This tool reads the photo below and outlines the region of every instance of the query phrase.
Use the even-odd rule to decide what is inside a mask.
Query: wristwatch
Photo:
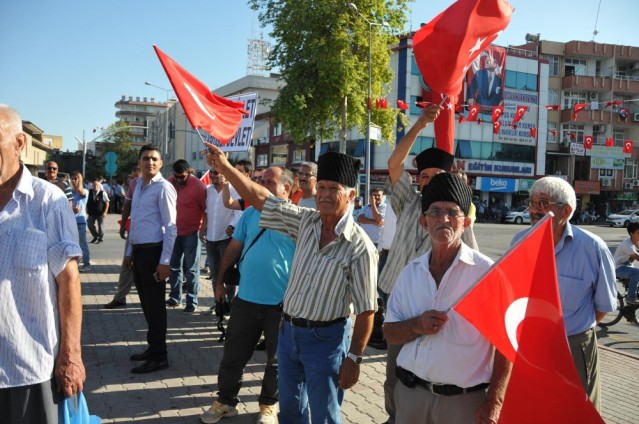
[[[351,352],[348,352],[347,355],[348,358],[351,359],[354,363],[358,365],[362,363],[363,359],[362,357],[355,354]]]

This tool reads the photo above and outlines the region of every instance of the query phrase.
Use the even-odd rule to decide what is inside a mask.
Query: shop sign
[[[574,180],[574,189],[576,194],[600,194],[601,189],[600,186],[600,181],[584,181]]]

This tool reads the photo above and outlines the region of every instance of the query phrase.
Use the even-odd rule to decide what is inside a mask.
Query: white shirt
[[[221,190],[218,192],[214,184],[210,184],[207,189],[206,209],[207,221],[206,237],[207,241],[218,241],[230,238],[226,233],[227,226],[231,225],[235,226],[242,214],[240,211],[229,209],[224,206],[222,195],[223,191]],[[235,199],[240,198],[239,193],[229,184],[230,196]]]
[[[424,335],[404,345],[397,358],[397,364],[421,378],[436,384],[452,384],[461,387],[471,387],[478,384],[491,382],[494,348],[476,329],[452,309],[448,314],[448,320],[436,335]],[[443,278],[438,288],[429,270],[428,265],[432,250],[408,263],[400,274],[389,299],[386,322],[401,322],[415,317],[428,310],[445,311],[456,303],[470,287],[474,286],[478,280],[490,267],[493,260],[463,244],[457,256]]]
[[[632,241],[630,237],[628,237],[621,242],[615,251],[614,257],[615,267],[617,268],[621,266],[631,266],[635,259],[630,256],[635,255],[639,253],[636,246],[632,244]]]
[[[373,243],[378,243],[378,241],[382,227],[376,225],[376,224],[363,223],[357,222],[362,227]],[[362,216],[368,219],[373,219],[372,205],[368,204],[362,208],[362,212],[358,216]],[[377,208],[382,220],[384,220],[386,208],[386,202],[382,202]]]
[[[22,174],[12,197],[0,213],[0,238],[3,247],[0,251],[0,389],[41,383],[52,378],[55,357],[58,353],[60,337],[56,279],[70,259],[81,256],[76,221],[65,194],[49,182],[33,177],[23,164]]]
[[[311,208],[313,209],[317,209],[316,202],[316,196],[314,195],[307,198],[302,198],[299,200],[297,205],[301,207]]]
[[[397,218],[393,210],[391,202],[387,199],[386,203],[386,208],[384,218],[384,225],[381,229],[378,242],[378,249],[381,250],[383,249],[390,250],[392,243],[396,230]]]
[[[132,245],[163,242],[162,251],[159,264],[169,265],[174,243],[177,235],[176,216],[177,193],[172,184],[165,179],[159,172],[149,183],[146,187],[143,187],[143,177],[137,178],[131,206],[131,224],[129,234],[129,243],[127,249],[127,256],[132,256]]]

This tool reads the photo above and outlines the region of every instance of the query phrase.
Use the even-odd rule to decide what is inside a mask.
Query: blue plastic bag
[[[82,392],[80,392],[75,395],[68,398],[65,398],[60,407],[60,423],[67,424],[101,424],[101,418],[97,416],[91,415],[90,416],[86,400]]]

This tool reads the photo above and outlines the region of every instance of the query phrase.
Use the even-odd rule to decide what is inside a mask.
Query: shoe
[[[99,238],[96,243],[97,244],[101,243],[102,241],[103,243],[103,239],[101,238]]]
[[[94,238],[89,242],[92,243],[96,243],[96,242],[98,239],[99,238]]]
[[[200,273],[202,275],[208,274],[209,272],[208,268],[201,268]]]
[[[210,408],[200,416],[200,421],[205,424],[213,424],[219,422],[222,418],[236,416],[238,412],[237,408],[233,407],[234,406],[225,405],[217,401],[214,401]]]
[[[134,354],[130,356],[130,359],[133,361],[144,361],[150,358],[150,353],[148,350],[148,349],[143,352],[138,354]]]
[[[265,351],[266,349],[266,342],[263,338],[263,340],[259,342],[256,346],[254,350],[257,351]]]
[[[166,301],[166,306],[173,308],[176,307],[180,305],[175,299],[171,298]]]
[[[215,305],[212,306],[203,313],[206,315],[214,315],[215,313]]]
[[[112,301],[104,305],[103,308],[108,309],[112,309],[120,307],[126,307],[126,302],[116,301],[118,300],[112,300]]]
[[[167,360],[156,361],[154,360],[148,360],[141,365],[133,368],[132,367],[131,372],[138,374],[148,373],[160,370],[167,369],[169,365]]]
[[[277,424],[277,405],[259,405],[260,410],[256,424]]]
[[[182,312],[184,313],[182,314],[191,314],[195,313],[196,309],[197,308],[193,305],[187,305]]]
[[[92,272],[92,267],[89,265],[83,265],[79,270],[80,273],[85,273]]]
[[[625,300],[626,303],[630,305],[639,305],[639,300],[636,298],[634,298],[626,297]]]

